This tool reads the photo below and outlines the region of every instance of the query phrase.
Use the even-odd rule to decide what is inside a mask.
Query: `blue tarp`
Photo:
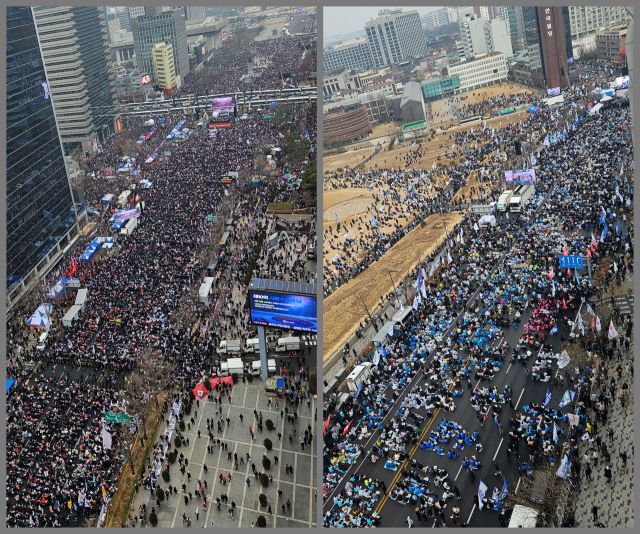
[[[111,230],[116,230],[114,231],[120,230],[123,225],[127,222],[125,221],[118,221],[112,225]]]
[[[6,392],[8,393],[15,383],[15,380],[13,379],[6,379]]]
[[[87,248],[84,253],[80,256],[79,260],[82,261],[87,262],[92,261],[95,256],[97,253],[100,247],[93,242],[87,247]]]
[[[39,327],[47,329],[51,326],[51,320],[50,318],[53,311],[53,305],[46,303],[45,304],[41,304],[38,308],[26,323],[29,326]]]

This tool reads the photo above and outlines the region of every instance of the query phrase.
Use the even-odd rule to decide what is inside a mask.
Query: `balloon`
[[[213,119],[214,118],[218,118],[219,117],[219,113],[218,111],[214,111],[212,114]]]

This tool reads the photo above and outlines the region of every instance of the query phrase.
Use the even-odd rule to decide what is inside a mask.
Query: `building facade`
[[[570,21],[571,40],[581,39],[589,35],[594,35],[600,28],[612,27],[629,24],[632,18],[624,5],[617,5],[609,6],[605,5],[597,6],[581,6],[577,5],[567,7],[569,13]]]
[[[58,126],[66,155],[70,155],[76,149],[92,153],[96,147],[118,131],[116,120],[119,116],[115,83],[115,73],[111,67],[103,8],[85,6],[33,7],[40,45],[49,83],[49,88],[55,109]]]
[[[424,15],[425,30],[429,31],[433,31],[435,28],[447,25],[449,24],[448,8],[443,8],[430,12]]]
[[[508,70],[504,54],[498,53],[494,53],[489,55],[472,60],[449,66],[448,71],[450,77],[458,76],[460,85],[460,92],[464,92],[495,84],[504,81],[508,78]]]
[[[45,276],[62,256],[64,249],[77,234],[79,227],[49,87],[36,29],[32,7],[6,7],[6,51],[6,127],[7,131],[6,176],[6,246],[7,309],[11,308],[19,299]],[[80,220],[86,223],[86,214]]]
[[[344,90],[362,89],[362,84],[358,75],[352,75],[347,72],[344,72],[338,75],[328,76],[324,76],[323,83],[323,95],[329,95],[338,93]]]
[[[147,98],[147,94],[151,91],[151,84],[142,84],[141,75],[137,70],[133,72],[118,75],[116,79],[116,88],[118,97],[121,102],[145,102]]]
[[[151,74],[154,78],[153,69],[152,49],[155,44],[167,42],[172,44],[176,74],[183,81],[190,75],[190,69],[187,45],[186,25],[182,10],[162,11],[156,6],[145,6],[145,15],[132,19],[132,25],[136,58],[138,70]]]
[[[401,8],[389,9],[379,11],[378,18],[365,22],[365,30],[375,68],[386,65],[397,64],[410,58],[423,56],[427,50],[427,44],[420,20],[420,16],[417,11],[404,12]]]
[[[621,28],[612,28],[596,32],[596,44],[599,59],[616,63],[622,63],[623,61],[621,54],[626,48],[627,27]]]
[[[323,117],[323,134],[325,142],[339,141],[340,142],[349,142],[364,138],[372,132],[372,128],[367,111],[363,105],[358,102],[346,108],[343,107],[333,110]]]
[[[457,94],[460,88],[460,81],[459,76],[450,76],[433,81],[425,81],[420,84],[424,102],[428,102],[440,100],[453,95]]]
[[[373,60],[368,41],[365,37],[350,40],[328,48],[323,51],[324,73],[329,74],[341,69],[354,70],[367,70],[373,67]]]
[[[544,76],[547,88],[564,87],[569,87],[567,58],[562,10],[560,6],[553,7],[547,6],[538,6],[537,11],[539,23],[539,30],[541,49],[541,57]]]
[[[489,52],[499,52],[504,54],[507,58],[513,56],[513,51],[510,39],[505,22],[499,18],[494,18],[485,22],[485,38],[487,42],[487,48]]]
[[[494,15],[493,6],[473,6],[474,12],[478,18],[494,19]]]
[[[177,87],[176,73],[173,52],[173,48],[170,43],[158,43],[153,46],[152,53],[155,81],[157,86],[167,94],[171,95]]]

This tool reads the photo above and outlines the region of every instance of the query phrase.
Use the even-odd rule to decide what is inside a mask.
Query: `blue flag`
[[[554,325],[549,334],[549,335],[553,335],[557,333],[558,332],[558,328],[557,325],[558,324]]]
[[[544,405],[546,407],[550,402],[552,397],[552,393],[550,389],[548,387],[547,389],[543,403],[543,407]]]
[[[362,390],[363,385],[364,381],[361,381],[358,386],[357,393],[356,391],[355,398],[357,399]]]
[[[338,217],[336,212],[335,214],[335,222],[339,221],[338,220]]]
[[[603,242],[608,232],[606,222],[604,226],[600,241]]]
[[[507,495],[508,493],[509,484],[506,477],[505,476],[502,490],[499,495],[498,498],[499,501],[503,500]]]
[[[600,224],[604,224],[606,221],[606,213],[603,209],[602,214],[599,223]]]
[[[569,390],[566,390],[559,404],[560,409],[561,408],[567,405],[571,402],[570,394]]]
[[[580,280],[578,274],[578,269],[573,270],[575,271],[576,279],[579,286],[581,285]]]
[[[620,223],[618,220],[616,228],[616,235],[619,235],[620,233]]]

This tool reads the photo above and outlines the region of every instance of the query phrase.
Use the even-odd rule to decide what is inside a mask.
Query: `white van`
[[[48,332],[44,332],[44,333],[40,335],[38,342],[36,346],[36,349],[41,351],[45,349],[47,345],[47,341],[49,334]]]
[[[286,338],[279,338],[277,344],[275,351],[279,352],[296,351],[300,349],[300,337],[288,337]]]
[[[346,380],[348,388],[351,391],[356,392],[361,382],[365,381],[374,373],[375,367],[372,362],[364,362],[354,368],[348,376]]]
[[[239,377],[243,376],[244,372],[244,367],[241,358],[230,358],[225,362],[221,362],[220,367],[219,376],[224,377],[230,376],[235,373]]]
[[[244,350],[245,353],[259,353],[259,338],[250,338],[252,339],[247,339],[245,343]]]
[[[251,374],[256,377],[258,377],[262,375],[261,366],[261,360],[254,360],[251,364]],[[270,377],[276,374],[276,364],[275,359],[268,359],[267,361],[268,373]]]

